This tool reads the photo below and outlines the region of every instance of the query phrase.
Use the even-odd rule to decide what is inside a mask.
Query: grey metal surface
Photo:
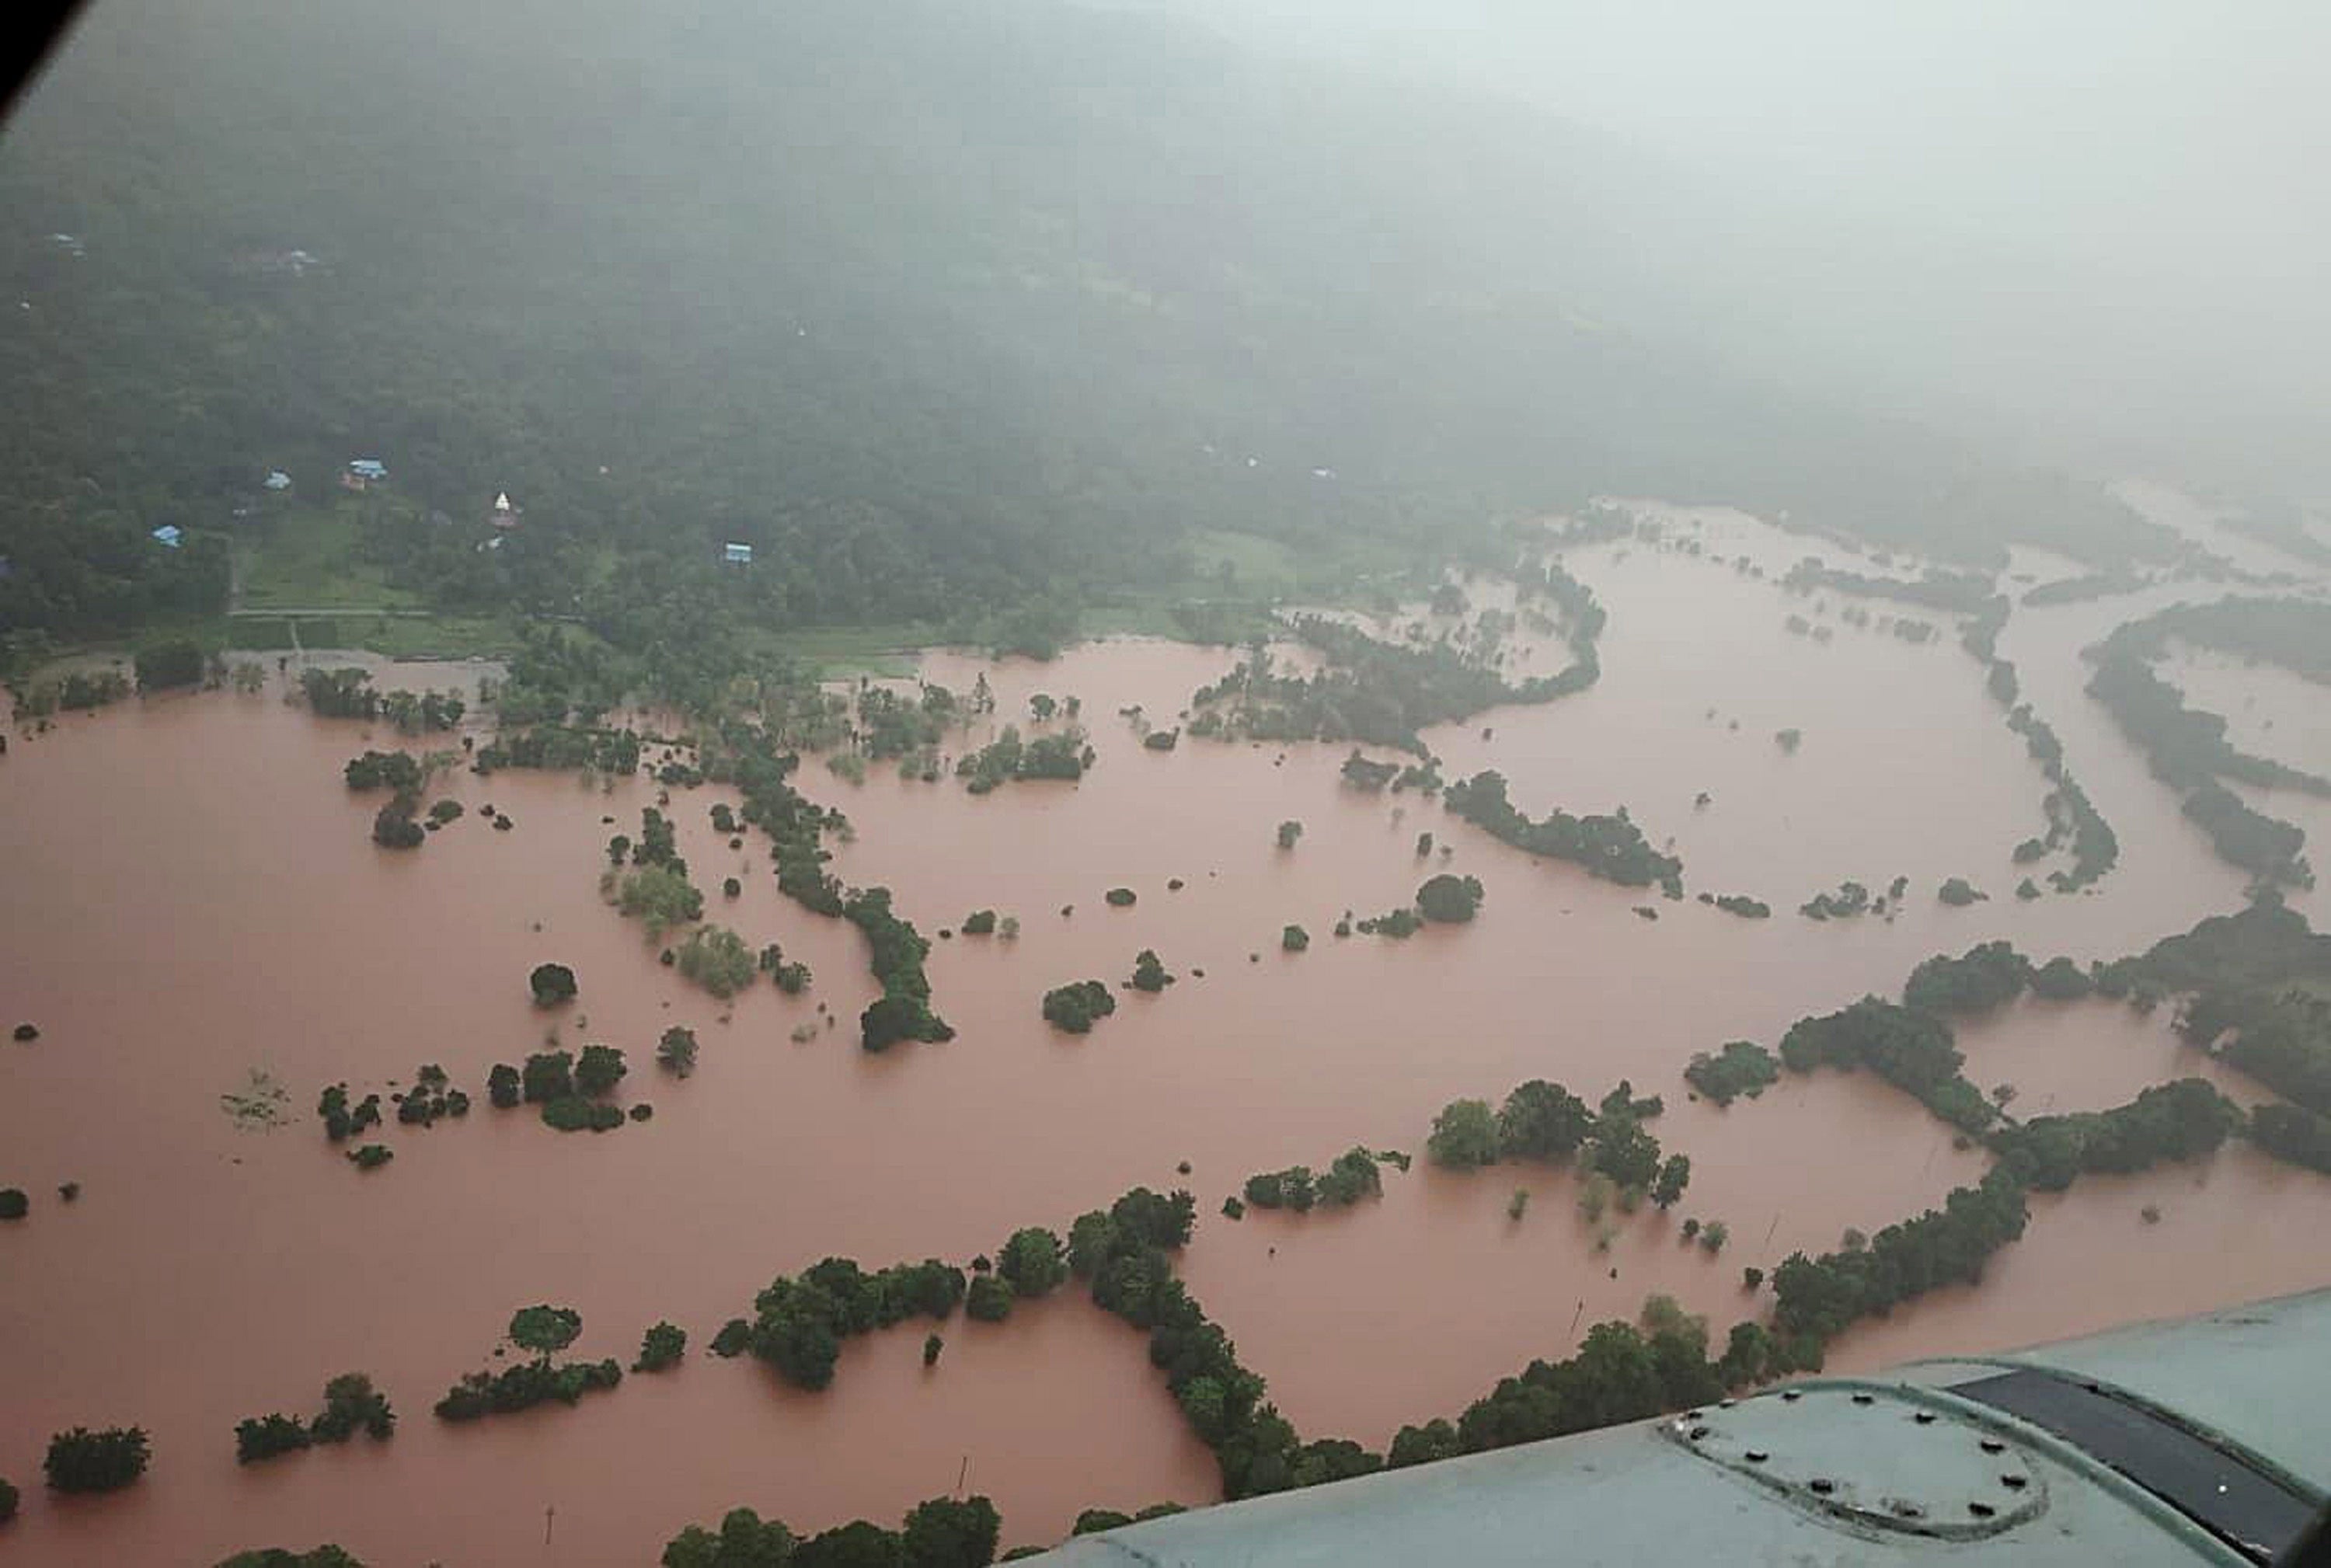
[[[2184,1319],[2143,1324],[1995,1359],[2000,1364],[2037,1365],[2079,1373],[2130,1392],[2245,1447],[2291,1477],[2320,1507],[2331,1494],[2331,1290],[2317,1290]],[[2297,1244],[2320,1244],[2310,1237]]]
[[[2023,1365],[1949,1386],[1951,1395],[1988,1404],[2064,1440],[2263,1564],[2298,1542],[2314,1517],[2315,1506],[2279,1473],[2260,1464],[2248,1451],[2075,1373]]]
[[[1815,1380],[1660,1420],[1176,1516],[1073,1540],[1036,1560],[1044,1563],[1194,1568],[1197,1565],[1462,1564],[2238,1564],[2246,1559],[2155,1495],[2052,1431],[1949,1391],[2015,1365],[2056,1366],[2132,1391],[2195,1430],[2241,1445],[2319,1505],[2331,1461],[2331,1290],[2170,1324],[2149,1325],[2003,1358],[1920,1364],[1878,1380]]]
[[[2241,1563],[2241,1557],[2143,1494],[2066,1460],[2052,1444],[2023,1444],[2003,1423],[1991,1438],[1954,1416],[1945,1396],[1822,1383],[1802,1385],[1793,1402],[1776,1391],[1703,1413],[1679,1432],[1675,1417],[1181,1515],[1073,1540],[1035,1561],[1061,1564],[1195,1568],[1200,1565],[1480,1564],[1480,1568],[1593,1564],[1893,1565],[1932,1563],[2058,1566]],[[1780,1468],[1771,1478],[1746,1475],[1752,1448]],[[2013,1496],[2012,1511],[1983,1519],[1974,1506]],[[1922,1398],[1938,1416],[1931,1426],[1915,1420]],[[1868,1407],[1851,1404],[1853,1392],[1872,1392]],[[1920,1508],[1923,1518],[1897,1512],[1898,1502]],[[1689,1430],[1706,1428],[1697,1452]]]
[[[1670,1440],[1802,1510],[1832,1516],[1869,1534],[1975,1542],[2004,1535],[2046,1513],[2050,1493],[2037,1456],[2013,1435],[1910,1392],[1818,1383],[1686,1413],[1665,1423]]]

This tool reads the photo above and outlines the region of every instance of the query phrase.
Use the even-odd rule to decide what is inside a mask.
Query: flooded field
[[[377,850],[340,765],[389,730],[317,718],[270,691],[138,701],[13,738],[0,769],[0,1013],[40,1026],[37,1043],[0,1046],[0,1182],[33,1193],[33,1216],[0,1236],[0,1470],[28,1491],[14,1544],[29,1560],[182,1564],[250,1545],[335,1540],[375,1562],[642,1563],[682,1525],[746,1503],[810,1530],[966,1487],[995,1498],[1009,1544],[1057,1538],[1080,1508],[1212,1497],[1215,1475],[1130,1330],[1071,1295],[987,1326],[956,1318],[929,1372],[913,1326],[850,1342],[830,1392],[792,1392],[757,1365],[696,1354],[772,1278],[839,1253],[868,1265],[993,1251],[1016,1226],[1067,1222],[1135,1183],[1193,1188],[1202,1220],[1184,1274],[1304,1432],[1380,1442],[1662,1290],[1722,1329],[1757,1307],[1739,1273],[1916,1212],[1984,1167],[1920,1107],[1866,1076],[1793,1079],[1724,1110],[1689,1099],[1679,1072],[1692,1055],[1899,985],[1918,959],[2003,936],[2034,956],[2114,957],[2239,904],[2242,888],[2086,696],[2079,651],[2168,590],[2014,614],[2000,641],[2121,844],[2121,864],[2088,895],[2017,902],[2010,850],[2042,827],[2042,778],[1950,629],[1921,646],[1843,622],[1838,595],[1799,596],[1708,559],[1631,543],[1569,553],[1609,609],[1599,686],[1548,706],[1498,709],[1426,736],[1451,778],[1497,766],[1525,812],[1629,810],[1683,860],[1688,888],[1766,898],[1774,917],[1754,922],[1527,859],[1422,798],[1346,789],[1341,745],[1142,746],[1124,707],[1165,728],[1232,653],[1138,640],[1085,645],[1050,665],[932,654],[923,675],[961,693],[985,673],[999,701],[956,755],[1042,694],[1080,698],[1099,764],[1080,784],[909,783],[880,765],[857,786],[809,759],[795,782],[852,819],[832,869],[852,885],[883,883],[935,946],[927,968],[955,1041],[861,1053],[854,1021],[876,993],[861,936],[782,898],[759,834],[732,851],[709,825],[720,787],[672,791],[671,813],[709,916],[813,967],[809,993],[716,1001],[684,983],[600,896],[605,841],[658,798],[645,778],[450,774],[467,813],[411,856]],[[1849,1335],[1834,1359],[1856,1365],[1990,1346],[2331,1280],[2318,1252],[2281,1243],[2331,1221],[2331,1183],[2231,1148],[2212,1163],[2035,1199],[2032,1229],[1985,1280]],[[1622,1076],[1668,1101],[1657,1135],[1694,1161],[1691,1191],[1669,1216],[1645,1206],[1599,1252],[1565,1174],[1431,1171],[1422,1147],[1438,1107],[1540,1076],[1595,1099]],[[2014,1081],[2022,1107],[2107,1104],[2201,1067],[2153,1021],[2103,1004],[2019,1007],[1962,1035],[1977,1082]],[[580,1354],[624,1359],[659,1317],[689,1328],[688,1363],[581,1403],[451,1428],[428,1407],[534,1301],[581,1310]],[[549,1039],[626,1050],[621,1104],[653,1102],[653,1120],[594,1137],[484,1105],[484,1073]],[[479,1098],[466,1119],[385,1131],[395,1164],[365,1175],[325,1144],[312,1109],[324,1084],[384,1090],[433,1061]],[[369,1371],[403,1416],[395,1440],[236,1468],[236,1421],[312,1405],[326,1377]],[[1420,1156],[1356,1212],[1225,1221],[1215,1212],[1253,1172],[1328,1159],[1356,1143]],[[32,1495],[48,1431],[122,1422],[153,1431],[154,1470],[130,1493],[64,1506]],[[1402,906],[1443,864],[1486,885],[1480,917],[1403,940],[1329,935],[1337,919]],[[1146,947],[1180,978],[1074,1039],[1038,1018],[1046,988],[1126,976]],[[1816,925],[1794,907],[1848,877],[1877,888],[1909,879],[1898,915]],[[1776,571],[1814,549],[1728,513],[1703,526]],[[219,1107],[259,1070],[285,1090],[284,1126],[240,1130]],[[701,1065],[684,1083],[654,1069],[653,1041],[675,1022],[697,1030]],[[551,1015],[530,1005],[527,972],[546,960],[574,967],[581,997]],[[1019,938],[941,936],[979,908],[1019,919]],[[1685,1216],[1727,1221],[1720,1256],[1679,1240]],[[1935,898],[1951,875],[1992,895],[1963,909]],[[423,686],[475,673],[399,668],[385,678]]]

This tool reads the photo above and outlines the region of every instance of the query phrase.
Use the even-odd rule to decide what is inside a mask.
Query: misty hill
[[[103,0],[0,144],[0,273],[9,301],[0,359],[21,411],[0,439],[0,623],[114,631],[168,604],[208,609],[216,574],[146,546],[151,527],[213,527],[271,466],[319,492],[349,457],[381,456],[420,508],[471,519],[501,489],[522,499],[528,527],[491,557],[419,531],[393,542],[396,575],[436,603],[594,609],[602,596],[709,585],[722,540],[757,546],[746,609],[768,624],[916,618],[1168,574],[1190,529],[1234,527],[1300,543],[1458,527],[1607,490],[1740,502],[1879,540],[1976,561],[2022,537],[2091,557],[2167,545],[2088,486],[2003,470],[1943,439],[1694,350],[1675,282],[1725,258],[1657,188],[1662,172],[1559,125],[1269,66],[1167,22],[1038,1],[713,4],[682,16],[605,1],[467,5]]]

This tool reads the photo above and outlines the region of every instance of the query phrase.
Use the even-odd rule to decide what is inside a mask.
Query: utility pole
[[[555,1516],[555,1506],[547,1506],[545,1512],[546,1525],[545,1544],[547,1547],[552,1542]]]
[[[958,1498],[962,1497],[967,1478],[969,1457],[967,1452],[963,1455],[954,1495]]]

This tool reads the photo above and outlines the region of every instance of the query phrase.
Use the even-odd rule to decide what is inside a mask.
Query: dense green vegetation
[[[756,957],[736,931],[715,926],[705,926],[692,931],[678,950],[677,966],[681,974],[717,998],[727,1000],[749,985],[758,971]]]
[[[2190,1043],[2217,1050],[2221,1057],[2300,1107],[2319,1116],[2331,1116],[2331,1001],[2317,993],[2295,988],[2278,992],[2271,987],[2241,988],[2228,986],[2207,989],[2193,997],[2179,1018],[2178,1030]]]
[[[303,1553],[280,1548],[259,1549],[239,1553],[217,1563],[215,1568],[365,1568],[364,1563],[342,1548],[329,1544],[319,1545]]]
[[[1154,994],[1175,984],[1177,978],[1166,970],[1157,954],[1152,949],[1144,948],[1137,955],[1132,975],[1127,983],[1134,990]]]
[[[1867,888],[1857,880],[1846,879],[1834,893],[1823,891],[1800,906],[1800,914],[1818,921],[1855,917],[1874,909],[1883,911],[1884,898],[1873,900]]]
[[[1663,1160],[1659,1141],[1642,1124],[1661,1113],[1659,1097],[1634,1098],[1631,1083],[1622,1080],[1594,1112],[1561,1085],[1532,1079],[1518,1087],[1496,1113],[1484,1099],[1451,1101],[1435,1118],[1426,1153],[1437,1164],[1454,1169],[1474,1169],[1510,1158],[1556,1164],[1573,1159],[1590,1187],[1599,1180],[1629,1208],[1649,1195],[1664,1210],[1680,1198],[1689,1181],[1689,1161],[1679,1155]]]
[[[383,1118],[378,1094],[370,1094],[351,1107],[346,1083],[328,1085],[319,1094],[318,1113],[324,1125],[328,1139],[335,1144],[343,1142],[369,1127],[381,1126]]]
[[[1424,923],[1422,917],[1411,906],[1404,906],[1378,916],[1361,918],[1356,924],[1358,931],[1367,935],[1380,935],[1404,940],[1422,928]]]
[[[1826,566],[1816,558],[1807,556],[1792,568],[1784,580],[1784,586],[1803,594],[1822,588],[1861,596],[1887,598],[1937,610],[1972,614],[1983,610],[1994,595],[1994,584],[1989,575],[1931,571],[1918,577],[1906,579],[1860,574]]]
[[[2078,892],[2107,873],[2118,860],[2117,837],[2064,765],[2061,745],[2051,727],[2034,715],[2029,704],[2020,702],[2020,679],[2012,663],[1997,656],[1996,639],[2012,610],[2005,597],[1995,597],[1965,626],[1961,643],[1985,667],[1987,690],[2008,712],[2007,726],[2024,739],[2029,753],[2052,785],[2043,803],[2049,823],[2046,834],[2018,846],[2013,857],[2017,864],[2030,864],[2053,851],[2069,846],[2073,866],[2050,873],[2049,883],[2061,892]]]
[[[1786,1368],[1819,1370],[1822,1345],[1860,1317],[1884,1314],[1893,1307],[1943,1284],[1979,1282],[1984,1264],[1998,1249],[2022,1237],[2028,1219],[2023,1181],[2004,1163],[1995,1167],[1975,1186],[1952,1190],[1940,1208],[1883,1229],[1861,1245],[1812,1258],[1793,1253],[1774,1272],[1776,1350]]]
[[[533,1359],[515,1363],[498,1373],[480,1372],[464,1375],[433,1408],[439,1419],[457,1422],[523,1410],[551,1400],[572,1407],[586,1391],[614,1388],[622,1380],[623,1368],[612,1358],[595,1363],[555,1363],[553,1357],[577,1338],[583,1323],[579,1313],[571,1308],[538,1305],[514,1313],[507,1336],[517,1348],[533,1353]]]
[[[1245,1204],[1263,1210],[1288,1209],[1301,1214],[1316,1205],[1335,1208],[1348,1206],[1365,1197],[1381,1196],[1382,1185],[1377,1156],[1364,1147],[1356,1146],[1337,1157],[1316,1177],[1309,1167],[1299,1165],[1249,1177],[1242,1189]]]
[[[658,1064],[679,1079],[690,1077],[696,1066],[699,1046],[693,1031],[682,1026],[674,1025],[666,1029],[659,1041],[656,1054]]]
[[[2331,782],[2241,751],[2226,740],[2223,717],[2188,708],[2181,693],[2152,667],[2174,636],[2320,670],[2331,643],[2331,617],[2268,601],[2225,600],[2211,605],[2184,605],[2121,627],[2090,653],[2098,665],[2088,689],[2145,755],[2152,773],[2183,796],[2184,813],[2209,835],[2220,857],[2268,884],[2312,886],[2302,830],[2253,809],[2219,781],[2223,778],[2262,788],[2285,788],[2331,797]]]
[[[466,1117],[471,1105],[467,1092],[452,1087],[443,1068],[432,1062],[417,1068],[412,1088],[391,1096],[397,1105],[397,1120],[404,1125],[428,1126],[443,1118]]]
[[[1690,1086],[1719,1106],[1727,1106],[1744,1094],[1753,1098],[1779,1079],[1779,1066],[1773,1055],[1757,1044],[1745,1040],[1727,1042],[1714,1055],[1704,1052],[1694,1055],[1683,1073]]]
[[[1613,815],[1576,817],[1556,808],[1535,823],[1510,803],[1503,774],[1487,769],[1468,781],[1450,785],[1443,799],[1451,812],[1502,841],[1532,854],[1578,863],[1593,876],[1625,886],[1658,885],[1670,897],[1680,897],[1682,864],[1677,858],[1657,852],[1622,809]]]
[[[562,965],[546,963],[530,971],[528,984],[533,1001],[538,1007],[552,1007],[571,1000],[579,993],[573,969]]]
[[[52,1435],[43,1465],[48,1486],[56,1492],[69,1494],[112,1491],[130,1485],[144,1474],[150,1458],[150,1440],[143,1428],[133,1427],[96,1430],[76,1427]]]
[[[248,1464],[319,1444],[344,1443],[360,1429],[376,1440],[386,1440],[394,1431],[396,1419],[389,1402],[363,1373],[348,1373],[331,1379],[325,1387],[323,1409],[307,1422],[279,1413],[244,1420],[235,1428],[238,1463]]]
[[[1432,878],[1419,887],[1416,896],[1417,909],[1427,920],[1442,923],[1461,923],[1472,920],[1485,895],[1479,879],[1441,873]]]
[[[1793,1071],[1808,1072],[1827,1065],[1850,1070],[1865,1066],[1913,1097],[1944,1120],[1969,1134],[1980,1134],[1996,1119],[1996,1110],[1959,1070],[1964,1058],[1955,1046],[1949,1028],[1929,1014],[1889,1003],[1872,996],[1832,1014],[1802,1019],[1784,1034],[1778,1050],[1784,1065]]]
[[[660,1321],[644,1331],[641,1350],[632,1368],[633,1373],[652,1373],[666,1370],[679,1364],[685,1354],[687,1337],[686,1331],[667,1321]]]
[[[2081,1173],[2124,1174],[2145,1169],[2159,1162],[2190,1160],[2212,1152],[2246,1124],[2242,1111],[2203,1079],[2190,1078],[2143,1089],[2134,1101],[2110,1111],[2041,1117],[1994,1132],[1988,1142],[2028,1186],[2040,1191],[2062,1191]]]
[[[688,880],[685,872],[662,864],[642,867],[623,875],[616,886],[616,906],[625,917],[642,919],[649,940],[659,941],[671,927],[700,919],[703,910],[703,894]]]
[[[2254,1144],[2277,1158],[2331,1175],[2331,1117],[2300,1107],[2269,1103],[2259,1107],[2251,1113],[2249,1135]]]
[[[1070,1034],[1089,1033],[1094,1022],[1115,1012],[1117,1001],[1105,983],[1096,979],[1062,985],[1047,992],[1042,1001],[1042,1016],[1054,1027]]]
[[[1698,896],[1699,902],[1711,905],[1720,910],[1744,918],[1755,919],[1768,918],[1771,914],[1770,906],[1762,900],[1745,895],[1716,895],[1702,891]]]
[[[1296,616],[1291,630],[1323,656],[1322,668],[1308,676],[1280,673],[1266,647],[1257,647],[1221,679],[1193,693],[1191,735],[1270,741],[1358,741],[1428,755],[1420,731],[1434,724],[1460,720],[1498,705],[1546,702],[1592,685],[1599,674],[1591,646],[1603,623],[1603,612],[1588,594],[1575,623],[1592,626],[1584,637],[1585,657],[1558,675],[1508,684],[1500,674],[1446,639],[1424,648],[1385,643],[1341,621],[1313,615]]]
[[[878,1052],[902,1040],[940,1043],[954,1038],[955,1031],[929,1005],[930,986],[922,965],[929,946],[910,923],[892,912],[890,889],[878,887],[851,892],[842,901],[842,915],[864,934],[870,947],[870,965],[884,993],[861,1012],[861,1047]]]
[[[345,765],[344,774],[347,786],[353,790],[368,790],[385,787],[402,793],[419,789],[424,781],[420,761],[408,753],[368,750]]]
[[[1006,725],[996,740],[960,759],[956,767],[956,775],[966,779],[969,793],[981,795],[1011,780],[1054,780],[1075,782],[1094,764],[1097,755],[1080,727],[1071,725],[1061,732],[1040,736],[1023,744],[1015,727]]]
[[[1592,1326],[1577,1353],[1556,1364],[1537,1359],[1468,1407],[1454,1424],[1444,1419],[1401,1428],[1390,1446],[1388,1464],[1399,1468],[1575,1433],[1713,1402],[1728,1391],[1760,1380],[1777,1369],[1768,1337],[1758,1325],[1736,1325],[1723,1355],[1709,1361],[1705,1324],[1654,1299],[1647,1303],[1644,1327],[1613,1320]]]
[[[944,1323],[965,1300],[968,1287],[965,1271],[932,1259],[915,1265],[899,1264],[868,1275],[854,1260],[831,1257],[794,1277],[780,1277],[755,1298],[755,1314],[741,1335],[741,1345],[794,1386],[816,1391],[831,1383],[842,1337],[890,1326],[918,1314]]]
[[[1904,989],[1904,1003],[1910,1007],[1941,1014],[1973,1015],[1987,1012],[2020,996],[2036,976],[2032,965],[2007,942],[2001,940],[1977,945],[1957,959],[1937,955],[1917,965]]]
[[[513,716],[524,713],[525,689],[505,689],[498,709],[505,726],[475,752],[474,770],[484,775],[502,768],[582,771],[611,775],[627,775],[639,771],[642,741],[636,731],[556,723],[524,724]]]
[[[999,1515],[988,1497],[975,1495],[967,1498],[933,1498],[909,1509],[898,1530],[886,1530],[861,1519],[811,1536],[798,1537],[779,1520],[764,1520],[753,1508],[730,1510],[716,1530],[690,1525],[668,1544],[660,1559],[662,1568],[983,1568],[994,1561],[1002,1525]]]
[[[2115,636],[2125,649],[2151,659],[2175,638],[2279,665],[2314,682],[2331,682],[2331,606],[2310,599],[2235,597],[2209,603],[2178,604],[2119,630]]]

